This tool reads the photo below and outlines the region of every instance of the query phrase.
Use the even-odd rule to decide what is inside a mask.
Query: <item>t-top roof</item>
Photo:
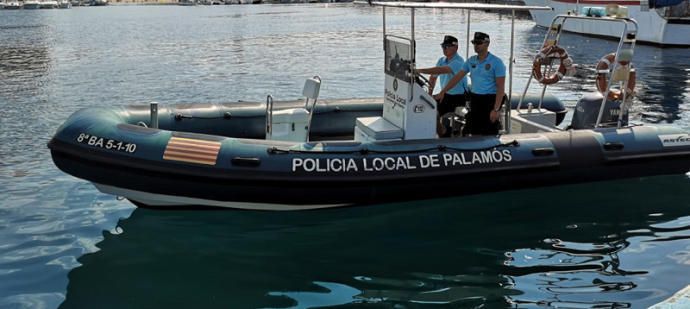
[[[480,10],[513,10],[518,11],[541,10],[554,10],[550,7],[546,6],[535,6],[513,5],[492,4],[478,3],[460,3],[438,2],[403,2],[381,1],[374,1],[370,2],[362,1],[356,1],[357,4],[368,4],[376,6],[408,8],[432,8],[455,9]]]

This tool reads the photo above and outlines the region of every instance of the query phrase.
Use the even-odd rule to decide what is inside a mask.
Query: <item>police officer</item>
[[[436,96],[437,100],[442,100],[450,90],[469,74],[472,82],[472,90],[470,96],[470,112],[468,119],[471,134],[476,135],[497,135],[500,126],[499,119],[499,112],[505,92],[504,88],[506,71],[505,66],[500,58],[490,53],[488,49],[490,42],[489,34],[475,31],[474,38],[471,42],[477,55],[471,57],[464,63],[463,67]]]
[[[427,68],[417,69],[417,73],[430,74],[429,83],[429,94],[432,94],[438,77],[440,77],[440,84],[441,88],[446,87],[451,78],[461,70],[464,64],[464,60],[457,52],[459,47],[457,38],[450,35],[446,35],[441,44],[444,56],[439,58],[435,67]],[[442,100],[439,101],[438,112],[439,117],[449,112],[454,112],[456,107],[465,106],[466,102],[465,94],[467,87],[467,83],[466,78],[462,78],[461,82],[457,83],[446,92]],[[439,136],[450,136],[450,132],[443,132],[443,126],[439,126]]]

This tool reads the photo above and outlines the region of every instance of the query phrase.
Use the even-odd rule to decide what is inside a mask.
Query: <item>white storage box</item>
[[[295,108],[293,109],[289,109],[274,111],[273,113],[271,126],[272,128],[267,139],[272,140],[307,142],[309,113],[305,108]]]
[[[401,129],[390,122],[381,117],[361,117],[356,119],[355,134],[355,140],[360,141],[372,141],[395,140],[402,139],[403,135],[402,129]]]
[[[550,132],[559,131],[556,127],[556,113],[543,109],[538,111],[536,108],[528,112],[524,110],[520,112],[517,110],[511,110],[511,133],[527,133]]]

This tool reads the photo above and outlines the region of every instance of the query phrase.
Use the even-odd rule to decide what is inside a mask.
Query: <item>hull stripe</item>
[[[166,149],[168,151],[187,152],[191,152],[200,154],[204,154],[214,156],[219,152],[219,148],[212,149],[208,149],[191,147],[187,147],[175,145],[168,145]]]

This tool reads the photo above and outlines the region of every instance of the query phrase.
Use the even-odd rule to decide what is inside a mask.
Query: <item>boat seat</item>
[[[308,137],[309,115],[310,113],[304,108],[289,108],[291,109],[277,110],[272,113],[272,127],[271,132],[267,135],[267,139],[273,140],[306,142]]]
[[[378,117],[360,117],[356,119],[355,134],[355,141],[374,141],[395,140],[403,139],[403,130],[397,126],[382,117],[376,116]]]
[[[308,142],[311,120],[318,97],[320,88],[321,80],[319,76],[315,76],[306,80],[303,90],[303,94],[305,97],[305,103],[304,107],[292,108],[275,111],[273,111],[272,97],[270,97],[270,103],[267,97],[267,112],[266,140],[273,140],[303,142]]]

